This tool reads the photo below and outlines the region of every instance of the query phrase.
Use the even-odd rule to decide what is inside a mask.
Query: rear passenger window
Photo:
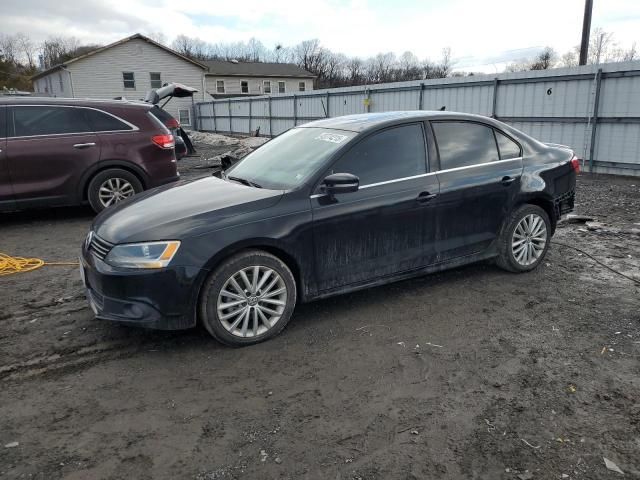
[[[441,170],[449,169],[498,161],[499,156],[492,128],[478,123],[466,122],[432,122],[440,157],[440,166]]]
[[[496,130],[495,132],[500,154],[501,160],[517,158],[521,156],[521,150],[520,146],[508,137],[500,132]]]
[[[115,131],[128,130],[132,130],[132,127],[126,124],[120,120],[104,112],[91,109],[86,109],[84,110],[92,130],[96,132]]]
[[[393,128],[374,134],[357,144],[342,157],[332,168],[333,173],[350,173],[359,177],[362,186],[380,182],[408,177],[426,173],[426,157],[423,131],[421,125],[413,124]]]
[[[13,120],[15,136],[17,137],[41,135],[47,135],[73,133],[82,133],[91,131],[91,130],[85,119],[82,109],[71,107],[45,106],[17,106],[13,108]]]

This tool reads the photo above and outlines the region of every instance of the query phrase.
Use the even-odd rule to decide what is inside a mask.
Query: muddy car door
[[[332,195],[317,193],[312,196],[313,223],[316,276],[319,291],[328,291],[415,269],[430,262],[425,258],[423,244],[425,231],[433,231],[433,209],[429,204],[437,196],[438,188],[436,175],[427,174],[425,144],[422,124],[416,123],[389,128],[372,134],[357,143],[332,166],[325,176],[340,173],[352,174],[360,179],[357,191]]]
[[[0,106],[0,210],[9,210],[14,208],[14,200],[11,182],[8,171],[6,149],[7,126],[6,117],[6,107]]]
[[[12,180],[16,203],[50,205],[74,203],[78,200],[78,187],[83,173],[100,159],[100,146],[98,136],[92,132],[81,108],[58,105],[34,105],[10,106],[8,114],[10,134],[7,143],[8,167]]]
[[[438,260],[442,261],[483,251],[495,240],[504,219],[511,210],[519,190],[522,171],[521,147],[507,136],[494,130],[491,126],[481,123],[465,121],[431,121],[439,156],[439,170],[437,174],[440,184],[440,192],[438,208],[438,233],[436,245]],[[499,151],[497,135],[504,144]]]

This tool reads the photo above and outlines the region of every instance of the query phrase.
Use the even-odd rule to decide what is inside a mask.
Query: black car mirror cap
[[[323,191],[329,195],[356,192],[359,188],[359,178],[353,174],[347,173],[334,173],[324,178],[323,185]]]

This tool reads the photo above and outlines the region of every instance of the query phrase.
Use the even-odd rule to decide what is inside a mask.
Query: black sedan
[[[98,318],[159,329],[187,329],[200,321],[217,340],[230,345],[248,345],[271,338],[285,327],[298,303],[421,275],[487,259],[512,273],[532,270],[545,258],[558,218],[573,209],[575,181],[580,162],[569,148],[540,142],[494,119],[467,114],[422,111],[367,114],[320,120],[291,129],[253,152],[222,175],[163,187],[140,194],[98,215],[82,249],[82,273],[91,306]]]

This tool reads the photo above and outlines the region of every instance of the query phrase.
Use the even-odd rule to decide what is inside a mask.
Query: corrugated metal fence
[[[312,91],[289,94],[223,99],[196,104],[196,128],[202,131],[238,134],[249,134],[259,129],[260,135],[269,136],[277,135],[295,126],[317,119],[358,113],[400,110],[446,110],[480,114],[497,118],[543,141],[571,145],[593,172],[640,175],[640,61],[562,69],[417,81]]]

